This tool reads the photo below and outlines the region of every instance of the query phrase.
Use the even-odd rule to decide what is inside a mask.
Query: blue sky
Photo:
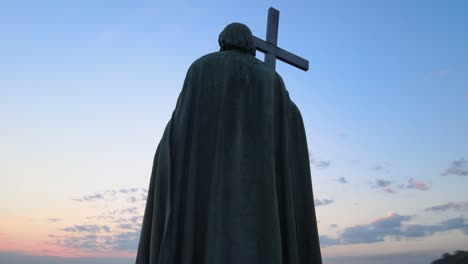
[[[468,183],[468,35],[468,4],[464,1],[239,1],[228,3],[212,1],[78,1],[18,1],[0,4],[0,119],[1,166],[0,207],[5,216],[0,222],[1,251],[0,260],[8,254],[50,255],[92,257],[119,256],[125,260],[133,256],[154,152],[174,107],[189,65],[200,56],[218,50],[217,36],[229,22],[246,23],[257,37],[265,38],[267,9],[272,6],[280,11],[278,46],[310,60],[310,71],[304,72],[281,62],[277,62],[277,70],[282,76],[291,97],[299,107],[304,119],[311,158],[312,177],[324,257],[332,263],[376,255],[412,256],[425,264],[435,254],[466,248],[468,233],[468,195],[465,190]]]

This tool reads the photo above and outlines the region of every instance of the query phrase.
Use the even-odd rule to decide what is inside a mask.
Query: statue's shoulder
[[[218,66],[227,62],[234,64],[242,65],[241,68],[246,69],[245,67],[249,68],[257,75],[262,76],[262,78],[270,79],[271,78],[276,79],[276,83],[284,86],[281,76],[273,69],[264,63],[264,62],[252,55],[234,50],[227,50],[223,51],[218,51],[206,54],[202,56],[197,59],[190,65],[189,70],[191,72],[206,72],[206,67],[214,70],[218,69]]]
[[[221,54],[221,52],[217,51],[216,52],[212,52],[202,56],[193,62],[196,63],[201,63],[218,58]]]
[[[194,61],[192,63],[189,68],[189,70],[192,69],[202,66],[204,64],[205,64],[211,60],[213,60],[217,57],[219,52],[213,52],[208,54],[207,54],[200,57]]]
[[[270,71],[274,72],[274,70],[271,70],[264,62],[249,54],[241,52],[234,50],[226,50],[222,51],[218,51],[206,54],[195,60],[191,65],[197,66],[209,63],[217,62],[220,60],[227,60],[238,61],[266,71]]]

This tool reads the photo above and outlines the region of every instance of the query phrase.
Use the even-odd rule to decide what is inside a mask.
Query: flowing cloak
[[[300,111],[291,100],[280,75],[250,54],[233,49],[208,54],[195,61],[189,68],[178,100],[155,154],[136,260],[137,264],[321,264],[321,259],[313,195],[308,150],[304,126]]]

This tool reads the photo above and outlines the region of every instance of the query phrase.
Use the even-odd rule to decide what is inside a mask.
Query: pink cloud
[[[422,181],[418,181],[413,179],[410,179],[408,182],[407,188],[412,189],[417,189],[423,191],[425,191],[429,189],[426,183]]]

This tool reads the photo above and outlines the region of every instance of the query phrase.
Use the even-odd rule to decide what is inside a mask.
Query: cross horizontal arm
[[[267,42],[255,36],[253,36],[256,49],[264,53],[268,53],[275,54],[278,59],[293,66],[297,67],[305,71],[309,70],[309,61],[291,53]]]

